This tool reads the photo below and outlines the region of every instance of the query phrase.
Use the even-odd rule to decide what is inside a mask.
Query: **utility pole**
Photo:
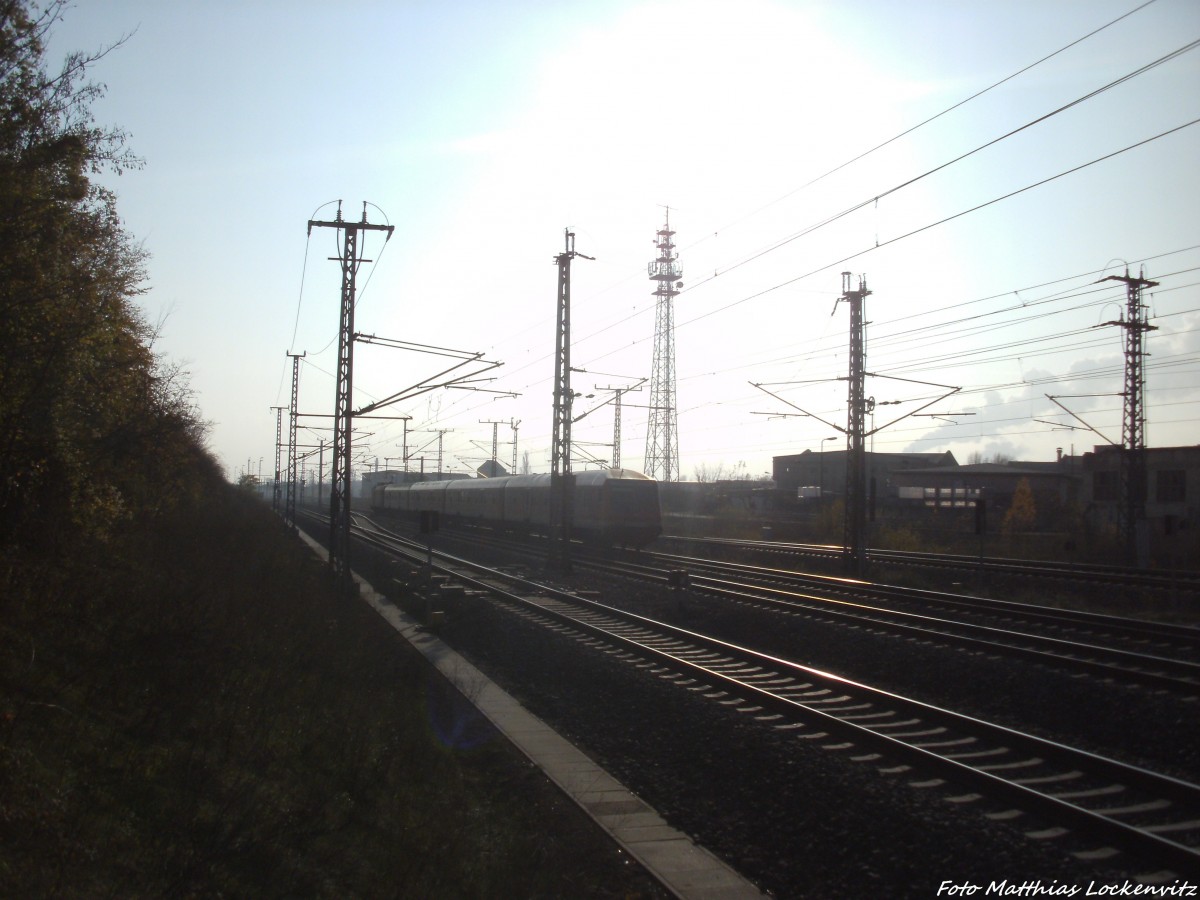
[[[673,317],[673,298],[680,293],[682,273],[672,239],[675,232],[669,229],[669,207],[664,228],[657,232],[658,258],[648,264],[648,276],[657,285],[653,294],[656,298],[656,319],[651,382],[650,410],[645,459],[645,474],[665,482],[679,481],[678,423],[676,401],[675,353]]]
[[[874,410],[874,398],[865,398],[865,357],[863,331],[864,299],[872,293],[867,289],[865,276],[860,277],[858,290],[851,290],[851,272],[842,272],[843,294],[837,302],[849,302],[851,313],[847,443],[844,551],[847,569],[854,574],[862,574],[866,557],[866,524],[867,492],[866,487],[865,418]]]
[[[512,466],[511,473],[515,475],[519,473],[517,472],[518,452],[518,433],[521,420],[510,420],[510,424],[513,434]]]
[[[609,386],[603,387],[596,386],[597,391],[614,391],[614,432],[611,468],[616,469],[621,468],[621,449],[622,397],[624,393],[641,390],[641,384],[646,380],[644,379],[635,385],[620,387]]]
[[[1141,299],[1142,288],[1158,286],[1158,282],[1144,279],[1144,271],[1136,278],[1130,277],[1127,267],[1124,276],[1109,276],[1100,281],[1118,281],[1125,284],[1127,295],[1126,310],[1119,320],[1102,323],[1124,328],[1125,368],[1123,423],[1120,465],[1120,502],[1118,508],[1118,527],[1124,544],[1128,565],[1143,566],[1145,562],[1139,546],[1139,525],[1144,525],[1147,478],[1145,458],[1146,442],[1145,403],[1144,334],[1158,328],[1147,323],[1146,308]]]
[[[511,425],[511,420],[507,421],[499,420],[479,420],[481,424],[488,424],[492,425],[493,431],[492,437],[491,460],[493,474],[498,466],[498,429],[500,425]]]
[[[437,469],[437,476],[440,481],[443,471],[443,444],[444,434],[454,429],[438,429],[436,432],[438,436]]]
[[[272,406],[271,409],[277,412],[277,426],[276,430],[274,479],[272,508],[274,512],[278,514],[280,510],[281,492],[281,473],[282,433],[282,413],[288,407],[280,406]]]
[[[295,516],[297,485],[296,454],[298,415],[298,396],[299,368],[300,360],[306,356],[306,352],[298,355],[287,352],[287,356],[292,359],[293,367],[290,413],[288,463],[288,478],[287,485],[285,522],[289,528],[295,528]]]
[[[356,297],[355,277],[361,263],[371,261],[359,256],[358,239],[361,231],[385,231],[389,240],[394,230],[393,226],[368,224],[365,200],[360,223],[349,223],[343,219],[339,200],[337,215],[334,221],[308,220],[308,234],[315,226],[339,229],[343,239],[341,256],[329,258],[340,263],[342,275],[335,399],[333,457],[330,499],[330,561],[339,580],[346,585],[350,584],[351,573],[349,561],[350,532],[352,403],[354,316]]]
[[[319,441],[319,449],[317,481],[317,505],[320,506],[323,501],[323,480],[324,464],[323,460],[324,454],[325,442],[322,437]]]
[[[575,234],[564,228],[564,252],[555,257],[558,273],[556,341],[556,358],[551,465],[550,517],[551,531],[550,564],[564,571],[571,570],[570,547],[574,482],[571,466],[572,441],[571,434],[573,394],[570,378],[570,280],[571,262],[577,255],[585,259],[595,259],[574,250]]]

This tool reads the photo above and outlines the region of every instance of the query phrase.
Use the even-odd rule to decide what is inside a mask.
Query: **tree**
[[[969,453],[967,460],[967,465],[977,465],[985,463],[990,463],[1000,465],[1005,464],[1011,461],[1013,457],[1009,454],[999,451],[995,452],[990,458],[985,456],[982,452],[976,450]]]
[[[41,10],[24,0],[0,0],[0,547],[42,530],[39,523],[71,524],[81,533],[99,537],[133,514],[157,508],[196,486],[187,480],[216,466],[203,447],[204,432],[182,371],[161,364],[152,351],[154,335],[134,301],[143,291],[146,254],[121,227],[114,194],[91,179],[106,170],[118,174],[141,163],[126,147],[123,131],[96,127],[90,105],[105,89],[86,80],[88,69],[117,45],[93,54],[70,53],[56,74],[46,71],[44,40],[67,6],[65,0],[54,0]]]
[[[714,464],[700,463],[695,466],[694,471],[694,478],[697,483],[714,483],[726,479],[725,467],[723,463]]]
[[[1006,533],[1010,533],[1030,530],[1035,524],[1037,520],[1037,512],[1033,492],[1028,478],[1021,478],[1016,487],[1011,504],[1002,522],[1002,530]]]

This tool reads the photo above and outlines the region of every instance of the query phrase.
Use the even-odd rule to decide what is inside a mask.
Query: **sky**
[[[355,331],[500,362],[473,389],[445,388],[376,411],[407,417],[409,467],[472,472],[490,457],[550,471],[558,270],[566,229],[575,234],[570,325],[577,470],[585,459],[612,460],[615,389],[650,378],[655,336],[654,284],[646,276],[668,210],[684,287],[674,300],[674,358],[681,476],[765,477],[773,457],[846,446],[849,313],[842,272],[866,297],[866,394],[875,401],[868,447],[880,452],[953,452],[960,463],[997,457],[1045,461],[1122,439],[1125,283],[1103,278],[1145,274],[1148,445],[1200,444],[1200,4],[1196,0],[365,0],[348,6],[306,0],[82,1],[56,26],[48,60],[124,41],[91,72],[108,92],[94,107],[97,122],[128,132],[146,165],[100,179],[116,192],[125,227],[149,252],[147,293],[139,299],[168,361],[184,364],[210,432],[209,445],[229,477],[274,474],[277,407],[290,403],[293,353],[300,354],[298,444],[332,440],[341,274],[339,232],[308,221],[344,216],[395,228],[388,241],[371,231],[361,239]],[[354,408],[366,407],[437,374],[447,358],[381,344],[354,345]],[[355,470],[403,467],[406,425],[399,419],[357,420]],[[650,383],[622,395],[623,465],[644,469]]]

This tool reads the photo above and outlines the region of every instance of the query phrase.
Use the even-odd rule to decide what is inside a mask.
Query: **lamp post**
[[[818,498],[822,500],[824,492],[823,471],[823,456],[824,452],[823,447],[824,443],[828,441],[837,440],[837,436],[833,436],[827,438],[821,439],[819,446],[819,482],[818,486],[819,490]]]

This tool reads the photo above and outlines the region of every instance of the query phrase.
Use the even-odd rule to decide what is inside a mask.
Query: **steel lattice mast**
[[[519,426],[522,420],[510,419],[510,426],[513,434],[512,467],[511,474],[517,474],[518,458],[518,440]]]
[[[285,522],[289,528],[295,528],[295,516],[297,488],[297,441],[299,366],[300,360],[306,356],[306,352],[298,355],[288,352],[287,356],[292,359],[293,366],[291,396],[289,411],[290,417],[288,451],[288,469],[286,495]]]
[[[1134,279],[1126,270],[1125,276],[1109,276],[1101,280],[1119,281],[1126,285],[1127,295],[1126,311],[1120,320],[1104,323],[1124,328],[1125,374],[1122,444],[1120,467],[1120,501],[1118,509],[1118,521],[1129,564],[1136,565],[1140,563],[1138,548],[1138,522],[1144,518],[1146,485],[1145,449],[1146,445],[1144,334],[1157,328],[1147,323],[1146,308],[1141,299],[1142,288],[1158,286],[1158,282],[1146,280],[1144,274]]]
[[[334,422],[334,437],[330,500],[330,562],[340,580],[349,582],[351,573],[349,562],[351,479],[352,390],[354,325],[354,313],[356,298],[355,282],[357,271],[362,262],[370,262],[359,256],[358,243],[359,232],[369,230],[386,231],[389,240],[394,230],[393,226],[368,224],[365,201],[361,221],[355,224],[343,220],[340,200],[335,221],[308,221],[309,234],[314,227],[331,227],[341,231],[343,238],[342,256],[333,258],[341,263],[342,275]]]
[[[550,510],[551,537],[550,566],[570,571],[570,545],[573,511],[574,478],[571,465],[572,442],[571,437],[573,390],[571,384],[570,288],[571,284],[571,261],[577,256],[587,259],[594,259],[574,250],[575,234],[564,228],[565,241],[564,252],[555,256],[558,273],[555,382],[553,416],[553,436],[551,457]]]
[[[282,442],[282,413],[288,407],[274,406],[270,409],[277,411],[277,420],[275,450],[275,460],[272,508],[277,514],[280,510],[282,482],[281,460]]]
[[[865,439],[866,435],[866,415],[873,410],[874,400],[865,396],[864,300],[872,292],[867,289],[865,276],[860,277],[858,290],[851,289],[852,277],[850,272],[842,272],[843,294],[838,302],[845,301],[850,305],[851,314],[849,368],[845,509],[844,550],[848,570],[857,574],[862,572],[866,557],[866,524],[867,492]]]
[[[645,458],[645,474],[664,482],[679,481],[679,458],[673,313],[673,298],[680,293],[682,273],[672,239],[675,232],[669,229],[669,208],[663,229],[657,232],[658,258],[648,263],[648,276],[656,285],[653,295],[656,299],[656,319],[651,381],[650,411]]]
[[[621,397],[623,392],[619,390],[615,393],[614,404],[614,420],[612,462],[612,469],[621,469]]]

